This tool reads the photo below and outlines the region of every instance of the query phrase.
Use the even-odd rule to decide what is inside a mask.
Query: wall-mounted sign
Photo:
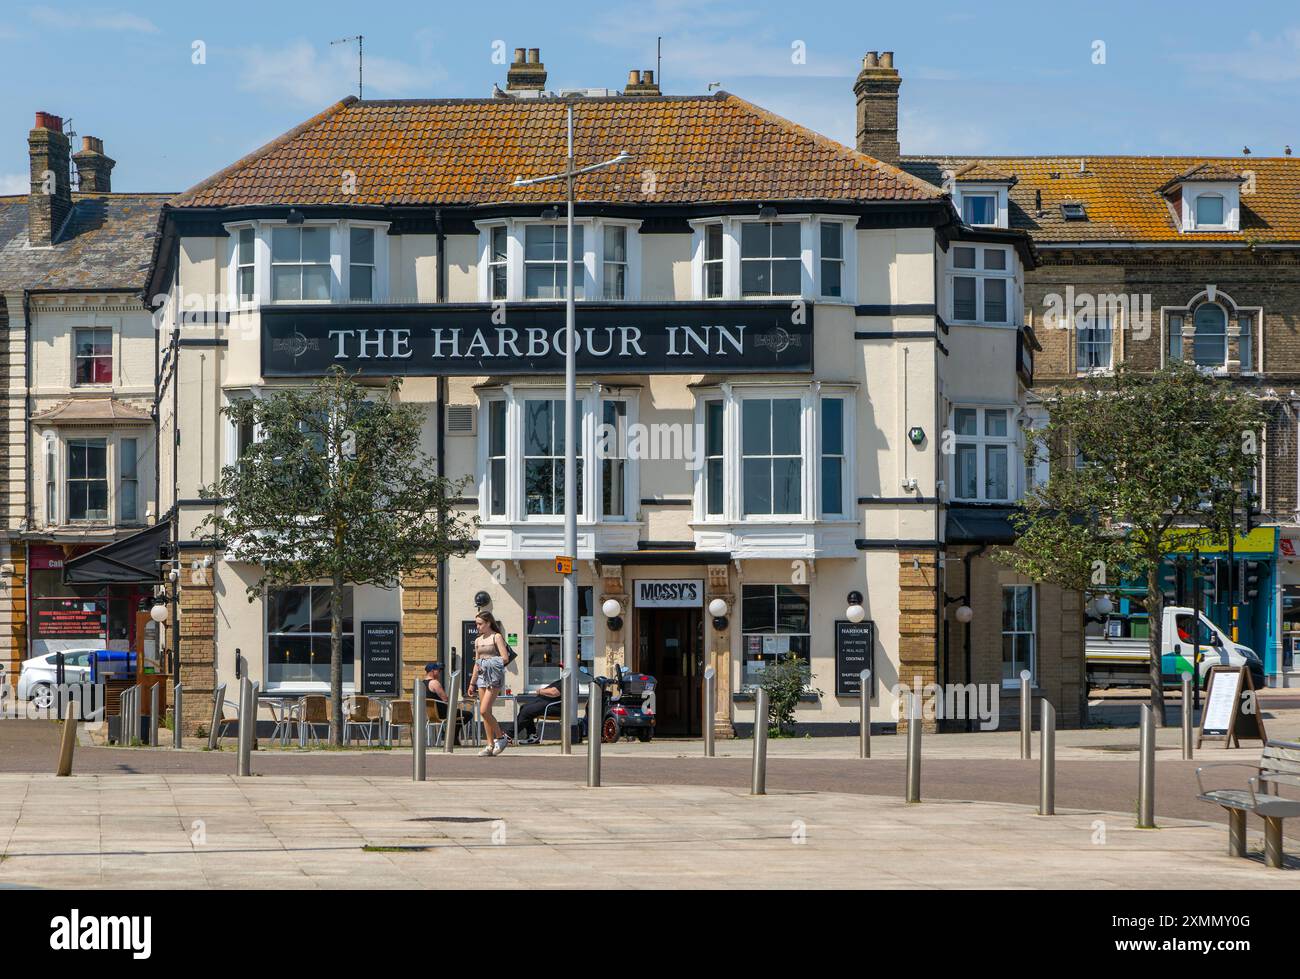
[[[431,306],[264,307],[260,310],[262,374],[268,377],[317,376],[336,364],[355,374],[425,376],[560,373],[564,369],[566,346],[563,304],[442,304]],[[577,370],[584,373],[812,372],[813,304],[756,301],[723,303],[576,304]]]
[[[359,692],[363,694],[397,696],[401,694],[400,671],[400,623],[395,621],[362,621],[361,626],[361,688]]]
[[[834,626],[835,634],[836,690],[837,696],[858,696],[861,692],[861,672],[865,669],[874,671],[874,623],[870,620],[859,623],[853,623],[847,620],[836,620]]]
[[[639,580],[634,583],[634,606],[641,608],[687,608],[698,607],[703,604],[704,590],[704,581],[700,579],[658,579],[656,580]]]

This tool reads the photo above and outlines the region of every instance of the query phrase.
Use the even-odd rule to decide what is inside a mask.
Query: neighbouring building
[[[15,675],[22,659],[74,648],[133,648],[157,655],[155,629],[148,615],[159,568],[122,565],[77,575],[76,558],[145,530],[158,519],[156,492],[155,343],[152,318],[143,301],[164,194],[113,193],[110,182],[114,161],[105,154],[101,140],[87,135],[75,155],[60,117],[39,111],[28,137],[31,180],[30,194],[0,198],[0,386],[4,396],[3,472],[0,487],[0,662]]]
[[[1021,580],[978,555],[989,507],[1011,505],[1023,484],[1024,421],[1038,340],[1023,319],[1025,273],[1038,259],[1024,231],[963,223],[948,192],[897,168],[897,74],[890,54],[868,54],[856,83],[859,147],[844,147],[732,95],[662,96],[650,72],[633,72],[626,89],[548,93],[538,51],[518,49],[504,88],[485,99],[343,100],[169,202],[149,290],[159,303],[161,425],[160,494],[181,560],[178,655],[189,730],[208,720],[204,693],[234,678],[237,650],[266,692],[308,693],[327,689],[329,597],[314,584],[246,598],[259,575],[203,536],[202,522],[215,504],[199,494],[256,434],[229,427],[220,409],[319,376],[334,364],[369,377],[403,376],[402,400],[427,405],[426,446],[445,475],[472,481],[462,506],[480,519],[476,552],[412,576],[397,589],[354,588],[346,601],[345,689],[360,692],[367,624],[400,623],[403,691],[430,660],[464,656],[476,608],[491,607],[520,651],[506,684],[519,693],[558,675],[562,530],[564,228],[560,184],[515,185],[564,166],[566,112],[572,109],[578,166],[628,153],[631,161],[579,179],[574,237],[582,459],[577,564],[582,659],[600,674],[619,662],[657,676],[661,733],[699,733],[703,670],[718,670],[715,730],[724,735],[751,723],[753,682],[777,655],[808,657],[821,695],[805,697],[797,718],[809,731],[850,731],[858,716],[857,671],[870,664],[878,719],[892,724],[898,684],[983,681],[1000,692],[1028,668],[1068,725],[1082,717],[1080,600]],[[952,547],[954,479],[973,493],[959,546]],[[944,612],[969,600],[975,616],[960,646]],[[960,472],[951,474],[943,436],[955,424]],[[960,565],[969,555],[986,577],[968,584]],[[867,625],[851,629],[847,607],[861,604]]]
[[[1255,483],[1240,500],[1240,514],[1252,524],[1232,544],[1202,549],[1203,603],[1208,615],[1229,630],[1235,603],[1240,640],[1261,654],[1270,683],[1281,685],[1293,666],[1293,645],[1300,639],[1300,566],[1297,562],[1297,418],[1300,378],[1300,160],[1287,157],[905,157],[901,164],[909,172],[950,189],[968,225],[1024,231],[1031,236],[1041,261],[1026,277],[1025,314],[1043,346],[1036,363],[1036,383],[1043,392],[1107,375],[1120,361],[1147,370],[1181,359],[1227,379],[1268,404],[1270,421],[1260,440],[1261,460]],[[1191,605],[1191,554],[1170,554],[1170,600]],[[1121,601],[1146,589],[1135,585],[1121,590]],[[1144,628],[1140,611],[1121,626]]]

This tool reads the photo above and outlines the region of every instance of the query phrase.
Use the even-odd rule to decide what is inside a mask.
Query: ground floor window
[[[268,591],[266,600],[268,649],[267,686],[297,686],[309,684],[328,684],[330,679],[332,606],[331,586],[295,586]],[[343,588],[342,616],[342,671],[344,683],[354,683],[354,657],[355,647],[352,588]]]
[[[1018,684],[1021,671],[1027,670],[1033,675],[1035,663],[1035,606],[1034,585],[1011,585],[1003,587],[1002,633],[1002,679],[1005,684]]]
[[[525,682],[528,690],[533,690],[558,678],[563,667],[562,630],[562,585],[548,586],[530,586],[527,590],[526,623],[526,669]],[[591,586],[578,586],[579,650],[580,666],[592,672],[594,660],[594,633],[593,590]]]
[[[758,683],[767,663],[793,652],[808,661],[810,657],[810,599],[808,586],[804,585],[744,585],[742,592],[742,688],[751,688]]]

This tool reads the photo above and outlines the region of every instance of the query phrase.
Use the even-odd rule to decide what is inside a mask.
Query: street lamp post
[[[575,168],[573,145],[573,106],[566,106],[567,148],[565,170],[559,173],[535,178],[516,178],[512,184],[519,187],[564,180],[566,192],[565,414],[564,479],[564,555],[576,559],[577,528],[576,515],[577,502],[576,463],[577,417],[574,404],[576,399],[576,339],[573,271],[574,183],[577,177],[628,161],[630,155],[624,152],[611,159],[581,168]],[[571,753],[571,729],[577,718],[577,700],[574,689],[578,674],[577,635],[578,627],[576,574],[572,569],[564,575],[562,636],[563,664],[568,676],[562,693],[566,704],[566,718],[563,727],[562,747],[565,754]],[[588,737],[599,737],[599,719],[593,719],[589,726]]]

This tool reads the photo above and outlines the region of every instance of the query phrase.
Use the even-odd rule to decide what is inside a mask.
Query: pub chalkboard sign
[[[861,670],[871,669],[874,677],[874,622],[868,620],[857,624],[846,620],[835,620],[836,694],[840,696],[858,696],[861,692]]]
[[[361,626],[362,683],[360,692],[364,694],[396,696],[400,695],[400,623],[395,621],[362,621]]]

